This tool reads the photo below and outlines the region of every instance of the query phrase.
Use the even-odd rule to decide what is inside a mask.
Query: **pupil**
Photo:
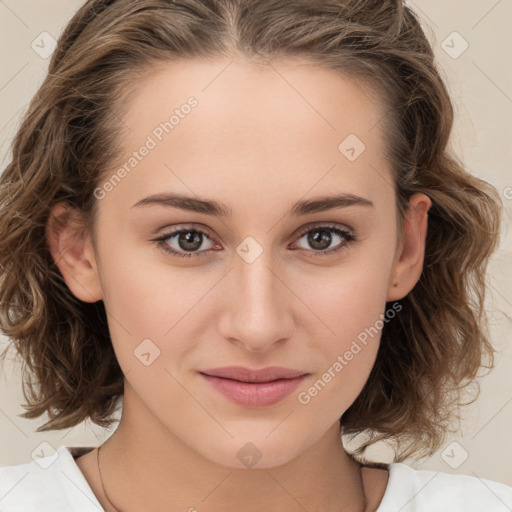
[[[179,239],[179,244],[181,249],[188,250],[195,250],[199,248],[201,244],[201,233],[191,231],[180,234]]]
[[[311,233],[314,234],[309,236],[309,242],[311,246],[317,249],[324,249],[330,246],[332,238],[329,231],[323,230],[317,230]],[[320,234],[320,236],[316,235]]]

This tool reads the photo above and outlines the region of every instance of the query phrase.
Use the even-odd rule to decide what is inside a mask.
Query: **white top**
[[[0,512],[105,512],[73,459],[93,449],[92,447],[71,447],[61,446],[53,455],[39,458],[28,463],[0,467]],[[426,470],[416,470],[402,463],[392,463],[387,465],[389,476],[386,492],[376,512],[510,512],[512,508],[512,487],[501,483],[473,476],[451,474]]]

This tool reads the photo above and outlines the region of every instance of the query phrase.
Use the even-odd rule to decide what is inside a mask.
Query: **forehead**
[[[366,196],[374,194],[385,184],[392,189],[388,164],[385,160],[381,128],[383,107],[367,89],[350,77],[300,59],[282,59],[263,64],[225,59],[213,60],[190,59],[160,63],[150,73],[130,86],[122,105],[123,128],[120,137],[125,150],[122,158],[112,170],[128,163],[131,155],[145,146],[150,148],[130,166],[129,174],[112,194],[122,195],[132,204],[144,194],[159,192],[159,186],[185,193],[220,197],[226,185],[237,188],[242,196],[256,191],[271,200],[292,192],[294,199],[311,191],[315,193],[327,193],[335,186],[341,191]]]

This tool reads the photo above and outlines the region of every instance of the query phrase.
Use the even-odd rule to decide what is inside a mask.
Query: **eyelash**
[[[328,225],[320,225],[318,226],[310,227],[301,232],[298,236],[298,239],[302,238],[305,234],[316,231],[326,231],[334,233],[345,239],[345,242],[340,244],[337,248],[323,251],[312,251],[313,255],[320,256],[330,255],[347,248],[352,243],[356,241],[356,237],[351,231],[334,226]],[[200,229],[192,228],[183,228],[171,231],[157,238],[152,240],[160,248],[167,253],[179,257],[187,257],[206,256],[208,251],[207,250],[192,252],[181,252],[170,249],[166,241],[175,236],[183,233],[187,233],[191,232],[196,233],[200,233],[210,240],[211,239],[206,232]]]

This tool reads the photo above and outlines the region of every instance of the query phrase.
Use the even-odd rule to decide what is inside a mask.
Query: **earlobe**
[[[403,238],[400,247],[398,248],[390,278],[388,292],[387,301],[399,300],[407,295],[414,287],[422,274],[425,251],[426,236],[428,227],[428,212],[432,204],[430,198],[424,194],[419,193],[411,196],[409,202],[409,206],[403,224]]]
[[[63,203],[59,203],[52,210],[46,226],[46,234],[49,248],[53,258],[71,292],[79,299],[85,302],[95,302],[103,298],[93,247],[90,237],[77,211]]]

